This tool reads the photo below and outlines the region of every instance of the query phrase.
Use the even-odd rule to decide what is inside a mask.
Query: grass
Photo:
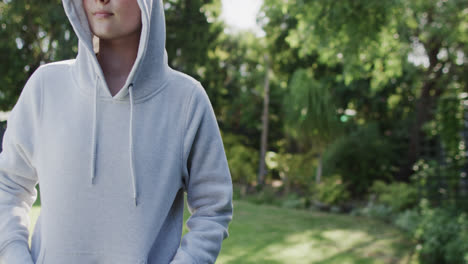
[[[229,228],[229,237],[223,242],[222,247],[217,263],[234,264],[238,263],[247,264],[251,263],[262,264],[292,263],[299,264],[305,263],[328,264],[336,263],[343,264],[364,264],[417,263],[411,255],[412,245],[405,234],[393,227],[378,221],[361,217],[280,208],[266,205],[255,205],[245,201],[235,200],[234,205],[234,216]],[[31,212],[31,234],[40,211],[40,205],[36,203]],[[185,222],[189,216],[189,212],[185,209],[184,216]],[[188,230],[184,226],[184,235]]]

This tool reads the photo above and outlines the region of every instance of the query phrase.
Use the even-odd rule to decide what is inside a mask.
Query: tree
[[[260,150],[260,157],[258,177],[257,182],[260,186],[264,185],[265,180],[264,178],[266,174],[265,163],[266,152],[268,147],[268,141],[267,143],[269,129],[268,125],[269,121],[269,105],[270,83],[270,63],[267,53],[264,57],[265,63],[265,69],[266,67],[265,73],[264,96],[263,110],[262,119],[262,130]]]
[[[221,11],[221,0],[171,0],[164,3],[166,22],[166,49],[168,53],[169,65],[173,68],[189,75],[200,81],[206,90],[212,102],[215,112],[219,113],[223,104],[225,91],[221,85],[224,80],[222,72],[220,74],[219,57],[209,55],[220,43],[224,27],[224,24],[219,18]]]
[[[42,0],[36,1],[17,0],[13,1],[6,1],[0,2],[0,49],[2,63],[0,65],[0,109],[4,111],[10,109],[15,104],[20,93],[26,81],[39,65],[52,61],[72,58],[76,55],[77,49],[77,40],[63,10],[62,4],[60,0],[46,1]]]
[[[449,86],[466,87],[466,61],[468,32],[467,27],[467,0],[428,1],[424,0],[411,1],[397,0],[390,1],[366,0],[350,1],[307,1],[299,0],[293,1],[265,0],[263,11],[265,28],[275,36],[281,35],[288,50],[281,54],[285,54],[297,51],[300,59],[316,55],[318,63],[325,64],[330,68],[339,67],[343,70],[337,74],[336,79],[344,82],[345,87],[352,87],[354,83],[367,82],[374,97],[380,92],[400,80],[409,72],[413,72],[411,80],[407,80],[411,87],[415,102],[408,115],[410,126],[408,136],[409,146],[405,155],[406,163],[401,165],[399,176],[401,180],[408,180],[413,164],[421,154],[420,145],[425,136],[422,130],[423,125],[434,118],[434,111],[442,94],[446,92]],[[401,101],[410,99],[393,97],[393,100]],[[427,60],[418,66],[418,60]],[[270,30],[272,21],[276,29]],[[282,39],[272,37],[276,42]]]
[[[337,117],[337,113],[331,98],[330,82],[316,80],[311,69],[298,69],[293,75],[289,88],[289,92],[285,98],[284,106],[286,110],[286,123],[287,130],[293,137],[301,140],[307,150],[313,149],[317,153],[318,159],[318,163],[316,177],[316,182],[319,183],[321,179],[322,167],[322,156],[328,145],[334,141],[341,134],[341,127]]]

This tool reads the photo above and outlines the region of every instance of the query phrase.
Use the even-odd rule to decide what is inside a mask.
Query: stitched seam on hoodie
[[[42,124],[43,122],[43,117],[44,93],[44,86],[43,81],[42,74],[39,75],[40,81],[40,98],[39,115],[39,124]]]
[[[152,92],[140,98],[135,98],[134,101],[135,104],[143,103],[148,100],[152,98],[161,92],[165,90],[165,89],[168,84],[168,80],[167,79],[159,85],[159,88]]]
[[[185,109],[184,107],[185,116],[182,128],[183,128],[182,133],[182,137],[180,151],[180,157],[181,167],[182,173],[184,170],[184,165],[185,167],[184,160],[184,145],[186,133],[188,116],[189,116],[189,112],[187,110],[191,108],[190,106],[191,106],[192,101],[194,92],[196,89],[196,87],[193,87],[191,93],[187,106],[186,104]],[[188,187],[188,182],[187,182],[185,187],[189,188]]]
[[[41,127],[43,123],[43,118],[44,98],[44,83],[42,74],[38,71],[39,77],[38,75],[39,81],[39,92],[40,96],[39,101],[39,109],[37,126],[35,129],[35,134],[36,138],[34,140],[34,144],[36,144],[36,146],[34,149],[34,153],[32,159],[33,159],[33,163],[34,163],[38,162],[35,160],[37,155],[34,154],[38,152],[38,148],[37,145],[39,145],[40,140],[37,139],[41,138],[40,136],[40,131],[42,131]],[[33,167],[36,174],[36,169],[37,168]]]
[[[44,122],[44,113],[45,95],[44,80],[43,76],[39,76],[41,77],[41,90],[40,88],[41,96],[41,100],[40,105],[41,103],[40,110],[39,123],[38,134],[38,139],[42,137],[41,136],[39,133],[41,131],[43,131],[42,126]],[[43,141],[39,141],[37,142],[41,142]],[[37,154],[37,150],[36,148],[36,152]]]
[[[79,94],[86,97],[93,96],[93,95],[90,91],[90,93],[80,86],[80,82],[77,79],[77,77],[74,71],[78,71],[77,68],[78,67],[76,64],[76,59],[72,59],[69,61],[73,61],[73,63],[69,65],[67,65],[68,69],[68,73],[70,76],[72,88],[72,90],[77,90]]]

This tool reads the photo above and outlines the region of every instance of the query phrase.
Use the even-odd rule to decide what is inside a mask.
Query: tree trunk
[[[430,112],[432,111],[431,104],[432,106],[431,99],[429,93],[430,85],[425,84],[422,90],[421,95],[416,105],[415,114],[416,112],[415,119],[410,131],[409,146],[406,161],[400,171],[399,180],[407,181],[412,173],[412,167],[415,162],[419,159],[420,154],[420,147],[422,140],[424,136],[421,130],[424,123],[428,121],[432,115]]]
[[[433,109],[437,104],[438,99],[444,90],[444,86],[439,83],[442,76],[442,69],[444,68],[438,60],[437,55],[442,47],[441,42],[431,38],[427,43],[423,43],[429,57],[430,65],[426,73],[426,79],[423,84],[421,94],[416,104],[415,115],[415,119],[410,131],[409,142],[409,148],[406,157],[406,162],[401,166],[399,176],[398,174],[398,179],[404,181],[408,181],[413,172],[412,165],[420,158],[421,154],[420,146],[424,136],[422,128],[425,123],[433,119],[434,115]]]
[[[265,65],[266,63],[265,71],[264,94],[264,104],[262,118],[262,131],[261,138],[260,157],[259,168],[257,180],[257,183],[260,188],[264,185],[265,181],[266,170],[265,165],[265,157],[267,148],[268,128],[269,104],[269,74],[270,68],[269,59],[267,55],[265,55]]]
[[[322,153],[319,153],[318,156],[318,164],[316,172],[316,184],[319,184],[321,182],[322,170]]]
[[[280,173],[282,180],[284,188],[283,195],[284,196],[288,196],[288,195],[290,192],[290,186],[291,188],[290,184],[289,177],[287,174]]]

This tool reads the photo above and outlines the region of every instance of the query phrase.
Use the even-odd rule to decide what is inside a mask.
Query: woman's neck
[[[118,93],[124,84],[132,68],[137,56],[140,36],[140,32],[123,38],[109,40],[103,39],[99,39],[99,50],[97,57],[99,63],[101,67],[112,96]]]

